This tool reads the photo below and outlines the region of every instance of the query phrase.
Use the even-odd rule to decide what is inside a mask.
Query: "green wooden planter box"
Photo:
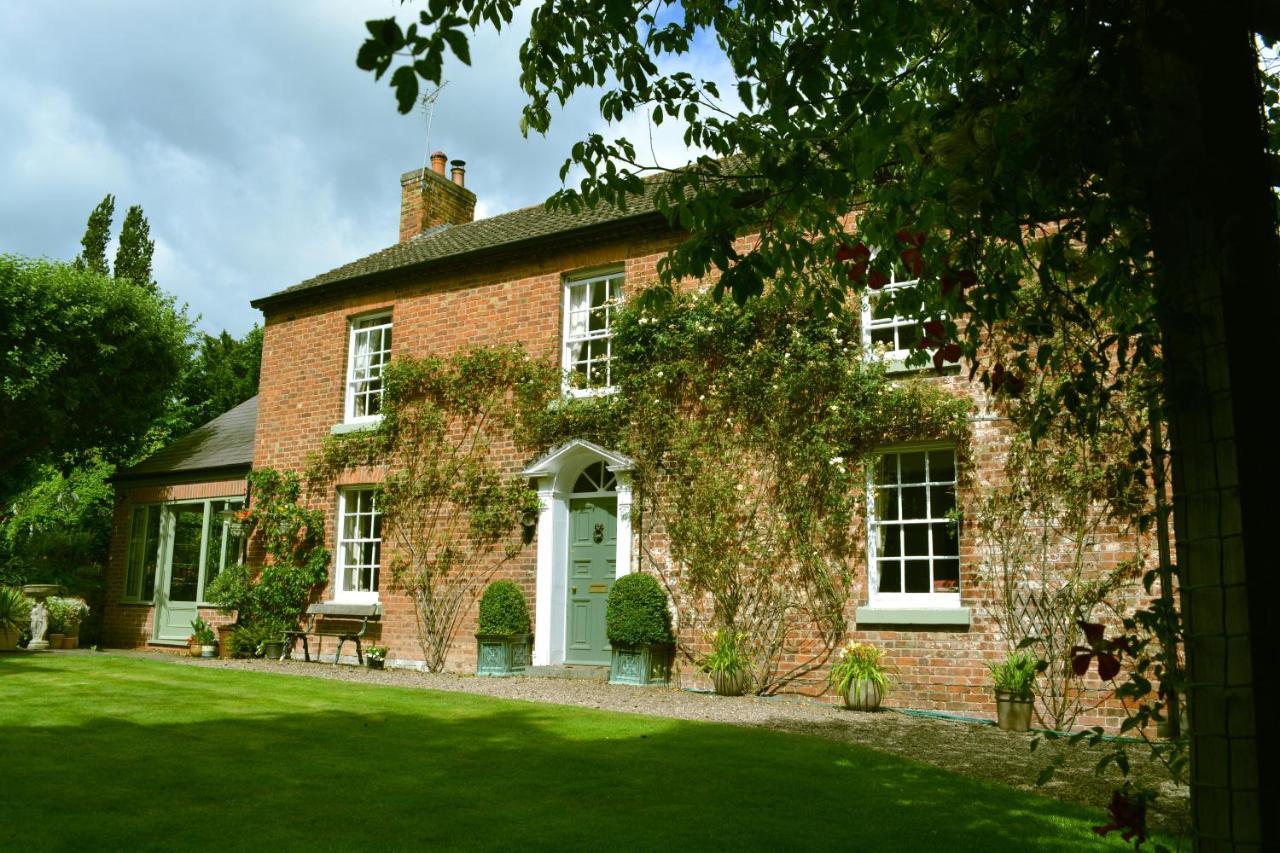
[[[674,654],[674,646],[667,644],[656,644],[633,647],[614,646],[612,650],[609,683],[643,686],[665,686],[669,684],[672,661]]]
[[[524,673],[530,664],[532,641],[532,634],[510,636],[506,635],[477,635],[477,676],[506,676]]]

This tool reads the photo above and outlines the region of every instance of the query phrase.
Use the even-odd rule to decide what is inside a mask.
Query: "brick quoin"
[[[305,293],[266,305],[259,408],[252,467],[300,472],[343,416],[350,319],[369,312],[391,311],[393,326],[393,357],[447,355],[466,347],[520,343],[533,355],[560,359],[564,280],[584,273],[621,266],[629,299],[658,279],[657,263],[680,236],[658,225],[632,225],[591,239],[575,235],[515,251],[496,249],[462,261],[442,263]],[[960,532],[962,605],[971,609],[970,626],[858,626],[854,610],[868,601],[866,560],[859,561],[848,617],[850,639],[879,645],[898,673],[887,703],[898,707],[934,710],[992,718],[995,708],[986,664],[1002,659],[1007,649],[991,615],[993,591],[982,575],[982,555],[972,521],[965,521]],[[967,381],[965,370],[925,380],[974,403],[966,442],[958,450],[962,469],[957,498],[962,508],[974,508],[981,494],[1001,482],[1012,425],[997,412],[979,384]],[[401,242],[439,224],[471,221],[476,195],[444,176],[444,154],[436,154],[431,169],[408,172],[401,179]],[[117,506],[108,583],[107,643],[138,647],[149,637],[151,607],[119,604],[130,505],[155,498],[144,489],[123,489]],[[379,586],[384,615],[367,640],[389,646],[393,661],[422,661],[411,599],[393,589],[385,575]],[[307,492],[305,502],[325,514],[327,547],[335,550],[336,486],[377,483],[379,471],[345,474],[333,488]],[[476,604],[471,605],[447,654],[447,669],[474,672]],[[518,583],[534,611],[537,541],[504,565],[497,577]],[[506,472],[516,476],[531,460],[509,442],[497,442],[492,451]],[[171,488],[170,499],[196,496],[196,488],[214,489],[218,496],[244,495],[243,480]],[[793,686],[796,691],[837,701],[825,687],[826,665]],[[682,656],[677,661],[676,684],[708,688],[710,681]],[[1078,723],[1118,727],[1122,711],[1111,700]],[[1106,542],[1098,564],[1112,566],[1129,557],[1130,542]],[[680,638],[694,652],[706,650],[706,640],[687,629]],[[637,539],[632,541],[632,565],[643,568]],[[1106,689],[1091,676],[1095,697],[1105,697]],[[388,565],[393,555],[387,541],[381,563]],[[637,531],[635,535],[662,537],[660,531]],[[793,637],[802,654],[806,637]],[[332,572],[324,597],[333,596]]]

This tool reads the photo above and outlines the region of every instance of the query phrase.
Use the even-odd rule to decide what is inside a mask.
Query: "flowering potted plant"
[[[385,646],[371,645],[364,650],[365,662],[367,668],[376,670],[380,670],[384,668],[385,661],[389,648]]]
[[[712,632],[711,639],[712,650],[700,663],[701,668],[711,677],[716,694],[726,696],[741,696],[751,687],[750,661],[746,645],[748,634],[723,628]]]
[[[666,596],[653,576],[637,571],[617,579],[609,593],[606,606],[606,636],[612,648],[609,684],[664,685],[669,683],[671,663],[674,653],[674,640],[671,629],[671,618]]]
[[[1010,654],[1001,662],[988,665],[993,681],[997,706],[997,724],[1001,730],[1017,732],[1029,731],[1033,708],[1033,686],[1039,670],[1039,663],[1035,656],[1025,651],[1017,651]]]
[[[476,635],[477,647],[477,675],[503,676],[523,673],[529,664],[532,642],[530,617],[524,595],[512,580],[498,580],[487,587],[480,602]]]
[[[829,683],[843,696],[847,709],[862,711],[877,711],[890,685],[888,669],[881,661],[883,652],[880,648],[866,644],[851,642],[843,647],[836,662],[831,668],[828,677]]]
[[[199,656],[203,658],[213,658],[216,650],[216,638],[214,630],[200,616],[192,622],[194,645],[200,648]]]

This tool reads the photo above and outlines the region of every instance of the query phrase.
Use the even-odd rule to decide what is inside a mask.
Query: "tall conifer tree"
[[[106,256],[106,249],[109,241],[115,202],[113,195],[107,194],[90,214],[82,240],[82,252],[75,260],[76,269],[85,269],[105,275],[110,273]]]
[[[115,261],[114,275],[117,280],[127,279],[138,285],[154,290],[156,285],[152,279],[152,257],[154,252],[155,242],[149,238],[149,225],[140,205],[132,205],[128,210],[122,226]]]

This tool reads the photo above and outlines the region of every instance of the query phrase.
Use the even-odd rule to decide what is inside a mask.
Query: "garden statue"
[[[52,584],[28,584],[23,587],[23,592],[34,600],[31,613],[30,626],[31,639],[27,646],[28,650],[44,650],[49,648],[49,644],[44,635],[48,626],[48,613],[45,603],[45,599],[60,592],[60,587]]]

